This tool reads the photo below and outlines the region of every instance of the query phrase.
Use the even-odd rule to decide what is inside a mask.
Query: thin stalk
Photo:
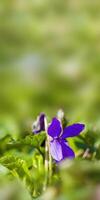
[[[47,119],[45,117],[45,129],[47,136],[47,138],[45,142],[45,177],[44,186],[43,190],[45,191],[47,187],[48,183],[51,184],[52,174],[52,159],[50,151],[50,137],[48,135],[47,131],[48,127],[47,123]]]
[[[44,192],[46,190],[48,182],[48,170],[49,172],[48,163],[48,141],[46,139],[45,144],[45,178],[43,190]]]
[[[52,178],[52,159],[50,151],[50,140],[48,136],[48,140],[49,152],[49,184],[51,184]]]

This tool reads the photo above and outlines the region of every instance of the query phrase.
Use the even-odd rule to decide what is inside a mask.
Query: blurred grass
[[[9,1],[9,5],[6,0],[1,2],[0,16],[0,85],[0,102],[1,118],[2,114],[14,115],[14,118],[20,118],[24,120],[28,117],[32,117],[42,110],[50,114],[54,114],[56,110],[60,107],[64,108],[68,116],[74,119],[84,120],[92,122],[93,121],[97,122],[99,119],[99,104],[100,100],[99,93],[100,81],[99,77],[100,69],[100,58],[99,54],[100,30],[99,26],[100,20],[100,6],[99,1],[66,1],[22,1]]]

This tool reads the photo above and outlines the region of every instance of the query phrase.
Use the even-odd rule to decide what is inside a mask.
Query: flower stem
[[[51,184],[52,174],[52,159],[50,151],[50,137],[48,135],[47,131],[48,125],[47,124],[47,120],[45,117],[45,129],[47,136],[45,143],[45,177],[44,186],[43,190],[45,191],[47,187],[48,183]]]
[[[50,138],[48,136],[48,142],[49,156],[49,184],[51,184],[52,176],[52,159],[50,151]]]
[[[43,190],[44,192],[46,190],[48,182],[48,169],[49,171],[48,164],[48,141],[46,139],[45,144],[45,178]]]

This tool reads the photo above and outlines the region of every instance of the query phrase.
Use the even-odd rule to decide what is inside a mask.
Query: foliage
[[[0,176],[1,180],[6,177],[5,181],[0,183],[1,187],[7,188],[6,187],[7,182],[12,185],[13,181],[15,182],[14,184],[16,185],[16,181],[18,182],[17,187],[20,187],[20,184],[26,188],[27,188],[27,194],[29,199],[38,197],[43,194],[39,199],[46,199],[50,191],[50,199],[60,199],[58,198],[64,199],[68,198],[69,199],[89,199],[92,194],[92,190],[94,192],[93,195],[95,195],[96,188],[99,184],[100,170],[99,171],[100,165],[99,161],[100,155],[100,139],[99,132],[92,129],[88,129],[85,134],[82,134],[72,141],[73,140],[69,139],[70,144],[74,147],[75,152],[76,150],[76,159],[72,161],[66,160],[57,166],[54,162],[52,165],[53,171],[52,178],[52,182],[48,186],[48,188],[44,194],[45,173],[44,162],[45,156],[44,151],[44,147],[45,149],[44,143],[46,136],[44,132],[36,135],[31,134],[23,137],[24,138],[18,137],[18,139],[13,139],[11,135],[7,135],[0,139],[0,151],[1,155],[0,160]],[[13,188],[11,195],[13,195],[13,192],[19,188]],[[21,192],[25,189],[23,188],[20,192]]]

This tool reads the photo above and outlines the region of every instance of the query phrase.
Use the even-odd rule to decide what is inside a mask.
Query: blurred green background
[[[63,108],[69,119],[99,124],[100,118],[99,110],[100,98],[99,92],[100,86],[100,2],[96,0],[92,1],[87,0],[83,1],[73,0],[68,1],[52,0],[53,1],[45,0],[1,0],[0,3],[0,121],[8,125],[12,124],[16,127],[22,126],[26,128],[30,122],[39,112],[43,111],[51,116],[55,114],[59,108]]]

